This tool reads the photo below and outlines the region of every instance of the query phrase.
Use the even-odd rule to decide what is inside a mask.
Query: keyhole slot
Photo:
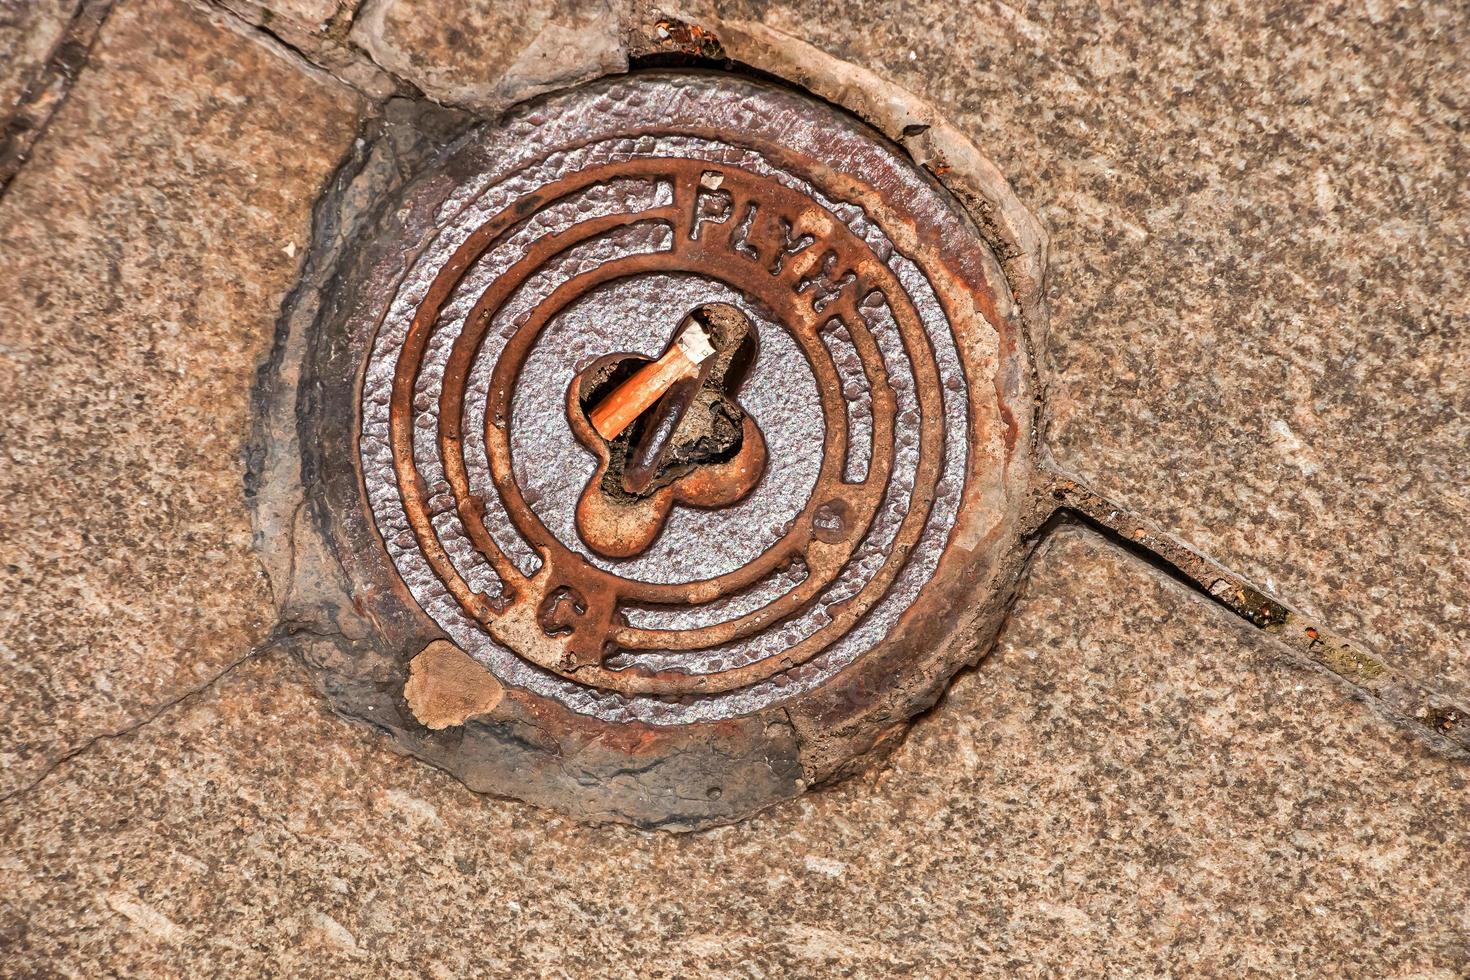
[[[741,310],[727,304],[705,304],[684,317],[665,351],[656,359],[631,354],[597,371],[582,388],[579,405],[608,449],[609,465],[602,481],[603,490],[613,496],[643,498],[703,465],[727,462],[741,452],[745,414],[735,398],[759,351],[755,327]]]

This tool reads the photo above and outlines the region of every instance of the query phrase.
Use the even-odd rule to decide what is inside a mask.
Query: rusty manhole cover
[[[1010,293],[993,255],[956,203],[896,147],[839,110],[774,86],[725,75],[652,73],[597,84],[534,104],[470,135],[415,179],[348,251],[308,361],[303,456],[329,544],[375,654],[320,665],[338,710],[373,722],[477,789],[548,803],[575,813],[685,828],[728,820],[849,770],[884,747],[992,639],[1017,569],[1019,512],[1029,479],[1032,393]]]

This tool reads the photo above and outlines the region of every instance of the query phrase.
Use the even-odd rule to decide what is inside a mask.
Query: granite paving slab
[[[0,536],[7,544],[0,580],[0,702],[7,707],[0,743],[0,794],[14,790],[95,736],[128,727],[245,656],[275,625],[275,610],[252,545],[244,494],[243,449],[249,426],[249,394],[257,366],[269,347],[282,300],[298,275],[313,200],[354,138],[362,104],[356,95],[182,2],[137,0],[114,10],[84,72],[0,204],[0,298],[7,491],[0,501]]]
[[[328,716],[295,663],[279,652],[251,662],[155,722],[71,761],[0,814],[0,939],[11,952],[0,973],[71,972],[438,976],[484,973],[588,976],[1181,975],[1455,976],[1470,959],[1470,772],[1348,698],[1328,675],[1292,663],[1282,648],[1087,532],[1063,531],[1046,546],[996,653],[961,681],[897,751],[889,768],[777,807],[741,825],[686,836],[577,825],[538,808],[477,798],[444,774],[386,751],[386,739]]]

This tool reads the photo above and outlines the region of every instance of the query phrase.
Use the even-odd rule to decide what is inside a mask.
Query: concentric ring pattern
[[[394,298],[381,315],[361,384],[359,451],[368,503],[387,552],[417,604],[455,642],[505,682],[603,720],[675,725],[748,713],[823,685],[882,643],[943,569],[957,519],[989,489],[974,463],[973,441],[997,436],[994,329],[982,313],[985,303],[924,225],[954,206],[897,151],[873,142],[846,119],[770,89],[699,78],[657,88],[630,83],[595,96],[569,96],[511,120],[437,215],[435,234],[407,258]],[[768,460],[759,484],[739,502],[713,509],[677,506],[649,550],[629,560],[602,557],[580,540],[573,510],[597,462],[572,436],[565,402],[573,376],[611,351],[657,355],[680,317],[708,302],[740,308],[760,332],[760,350],[738,397],[765,437]],[[578,613],[570,628],[547,629],[543,611],[560,596],[569,596]]]

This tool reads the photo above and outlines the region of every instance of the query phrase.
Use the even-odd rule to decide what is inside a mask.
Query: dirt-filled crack
[[[316,628],[308,624],[287,623],[283,622],[261,641],[240,657],[230,662],[203,682],[156,705],[144,716],[119,729],[95,735],[57,757],[29,782],[0,796],[0,806],[17,803],[34,791],[56,773],[103,742],[126,738],[149,726],[171,712],[175,708],[188,702],[195,702],[210,694],[221,682],[235,671],[249,663],[263,658],[301,634],[318,635]]]
[[[2,201],[13,179],[29,159],[36,144],[45,133],[55,115],[68,96],[77,78],[86,66],[101,29],[113,9],[114,0],[84,0],[77,7],[70,21],[35,78],[28,85],[10,116],[0,126],[0,201]]]
[[[228,21],[233,28],[252,36],[288,57],[353,89],[371,102],[379,103],[396,96],[423,98],[423,94],[415,84],[377,62],[371,53],[352,41],[350,35],[351,19],[338,16],[321,32],[315,32],[273,15],[268,10],[243,0],[190,0],[194,5]]]
[[[1288,648],[1296,657],[1332,675],[1353,692],[1395,722],[1406,725],[1441,749],[1456,755],[1470,755],[1470,709],[1395,666],[1377,654],[1263,590],[1071,476],[1048,471],[1038,492],[1038,514],[1045,514],[1038,531],[1042,536],[1064,523],[1080,523],[1178,583],[1218,605]]]

